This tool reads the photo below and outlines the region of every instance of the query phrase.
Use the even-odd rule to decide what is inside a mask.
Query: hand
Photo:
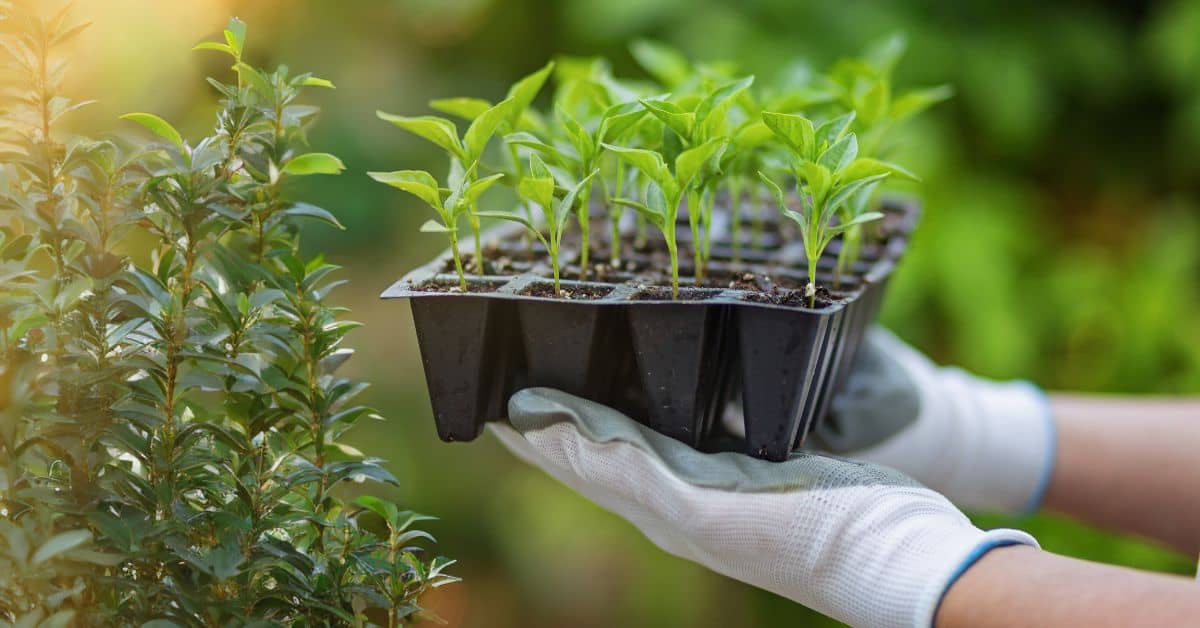
[[[981,531],[945,498],[890,469],[812,454],[798,454],[778,464],[735,453],[705,454],[655,432],[606,407],[553,390],[529,389],[514,395],[508,408],[512,425],[492,424],[491,430],[513,453],[635,525],[660,548],[733,578],[764,588],[855,626],[930,626],[941,598],[956,578],[988,550],[1007,544],[1037,545],[1031,536],[1015,530]]]
[[[880,328],[869,331],[844,390],[832,404],[831,416],[815,428],[810,439],[819,449],[896,468],[946,496],[961,507],[1010,513],[1031,512],[1040,508],[1054,465],[1056,446],[1055,427],[1046,397],[1039,389],[1025,382],[997,383],[976,378],[959,369],[941,368],[888,332]]]

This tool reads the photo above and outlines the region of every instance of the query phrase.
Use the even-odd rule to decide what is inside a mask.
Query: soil
[[[579,286],[563,287],[561,295],[555,295],[553,284],[535,284],[522,291],[520,295],[549,298],[558,298],[566,300],[600,300],[612,292],[613,288],[590,286]]]
[[[463,293],[460,284],[457,280],[441,280],[439,279],[426,282],[412,289],[418,292],[443,293]],[[503,284],[475,281],[468,277],[468,285],[466,293],[477,294],[486,294],[496,292]]]
[[[708,299],[718,295],[720,291],[716,290],[688,290],[681,287],[677,300],[672,298],[672,289],[669,287],[655,287],[649,287],[639,292],[633,296],[633,300],[640,301],[700,301]]]
[[[776,288],[768,292],[752,292],[742,297],[743,300],[758,303],[794,307],[801,307],[808,308],[810,301],[803,290],[791,290]],[[823,286],[818,286],[816,294],[816,309],[828,307],[840,301]]]

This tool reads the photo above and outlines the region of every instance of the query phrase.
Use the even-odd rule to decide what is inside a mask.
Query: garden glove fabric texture
[[[493,423],[490,429],[516,455],[633,524],[661,549],[730,577],[773,592],[857,627],[930,626],[943,593],[962,572],[991,548],[1014,544],[1037,545],[1029,534],[1009,529],[981,531],[944,497],[891,469],[808,453],[796,454],[786,462],[772,463],[736,453],[705,454],[647,428],[612,409],[550,389],[526,389],[509,400],[510,426]]]
[[[955,368],[941,368],[889,332],[878,327],[870,331],[856,359],[844,390],[833,402],[829,418],[816,426],[810,438],[815,448],[898,469],[950,498],[960,507],[1009,513],[1026,513],[1038,510],[1053,471],[1056,444],[1053,420],[1046,397],[1038,388],[1026,382],[998,383],[981,379]]]

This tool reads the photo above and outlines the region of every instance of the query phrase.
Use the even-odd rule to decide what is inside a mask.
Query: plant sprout
[[[428,172],[416,170],[409,170],[390,172],[372,172],[368,174],[372,179],[399,189],[419,198],[436,212],[438,220],[427,220],[419,230],[424,233],[441,233],[448,237],[450,248],[461,290],[466,291],[468,287],[458,245],[458,220],[463,214],[473,215],[476,221],[483,214],[474,210],[481,195],[504,175],[498,174],[476,180],[472,175],[473,167],[466,173],[457,177],[458,182],[452,181],[453,191],[440,187],[435,177]],[[476,255],[478,255],[478,235],[476,241]],[[443,200],[445,194],[450,195]]]
[[[519,195],[528,202],[536,204],[548,213],[548,237],[544,235],[532,221],[520,215],[504,212],[480,212],[480,216],[515,222],[521,224],[541,242],[550,256],[553,275],[555,296],[561,296],[560,275],[560,257],[561,241],[570,216],[578,198],[590,187],[593,177],[599,172],[594,170],[573,186],[559,202],[555,205],[554,194],[556,185],[552,174],[541,159],[535,154],[530,157],[530,167],[527,176],[520,181]]]
[[[510,113],[516,101],[510,98],[485,110],[472,121],[464,135],[459,139],[457,127],[452,121],[436,116],[407,117],[377,112],[377,116],[442,148],[450,156],[452,173],[464,172],[462,183],[467,187],[475,182],[477,167],[490,140],[501,126],[510,120]],[[474,237],[474,253],[475,269],[481,277],[484,272],[482,248],[481,225],[474,202],[464,209]]]
[[[636,210],[662,232],[670,256],[672,280],[672,298],[678,298],[679,276],[678,254],[676,240],[676,225],[680,203],[685,193],[696,197],[698,188],[696,182],[705,170],[718,158],[727,141],[723,138],[716,138],[698,146],[685,150],[676,157],[674,172],[668,167],[661,153],[654,151],[608,145],[606,147],[644,174],[656,187],[656,193],[647,194],[644,202],[621,198],[613,201]],[[697,248],[697,242],[693,240],[693,248]]]
[[[801,115],[763,112],[763,121],[791,152],[800,208],[799,212],[790,208],[783,188],[765,174],[758,173],[774,194],[783,214],[796,223],[799,228],[807,257],[808,277],[805,293],[811,307],[815,307],[817,263],[825,249],[835,236],[853,227],[883,218],[883,214],[876,212],[861,213],[848,221],[834,222],[838,210],[863,188],[894,174],[908,176],[907,172],[891,164],[869,158],[858,159],[857,136],[848,130],[854,116],[853,112],[835,118],[815,127],[809,119]]]

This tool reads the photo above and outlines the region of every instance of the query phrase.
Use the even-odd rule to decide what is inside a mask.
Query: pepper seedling
[[[480,212],[479,216],[510,221],[521,224],[540,241],[547,250],[551,261],[555,296],[561,296],[560,278],[561,274],[560,254],[562,237],[577,200],[591,184],[598,171],[594,170],[573,186],[559,202],[555,204],[554,194],[556,186],[553,176],[542,160],[535,154],[530,157],[529,173],[519,184],[519,194],[524,200],[539,205],[548,215],[548,236],[543,234],[536,224],[527,218],[518,214],[503,212]]]
[[[586,279],[589,269],[590,231],[590,200],[592,188],[592,173],[597,170],[608,140],[625,136],[646,113],[640,104],[634,102],[611,106],[602,113],[594,128],[590,130],[564,107],[556,107],[555,116],[565,136],[565,142],[556,144],[544,141],[532,134],[521,132],[506,136],[505,141],[512,145],[525,147],[538,153],[549,163],[563,170],[573,179],[588,182],[577,196],[575,212],[581,231],[580,260],[581,278]]]
[[[661,153],[649,150],[606,145],[607,149],[612,151],[646,176],[655,186],[642,202],[624,198],[614,199],[614,202],[634,209],[662,232],[670,256],[672,280],[672,298],[677,300],[679,285],[679,265],[676,238],[676,224],[680,204],[685,193],[695,195],[698,187],[696,183],[700,176],[719,157],[727,142],[726,138],[715,138],[679,154],[675,161],[674,172],[670,169]],[[695,240],[692,248],[698,248]]]
[[[377,116],[440,147],[449,155],[452,165],[452,174],[456,169],[464,174],[462,183],[468,187],[477,179],[477,167],[489,142],[501,125],[509,120],[510,112],[516,102],[512,97],[485,110],[473,120],[460,140],[456,124],[450,120],[435,116],[422,116],[412,117],[398,116],[378,111]],[[464,209],[474,237],[474,255],[475,269],[481,277],[484,272],[482,248],[481,225],[476,206],[472,204]]]
[[[888,163],[869,158],[858,159],[857,136],[848,130],[854,118],[853,112],[834,118],[817,127],[803,115],[762,112],[763,121],[781,141],[793,157],[793,171],[796,181],[800,211],[790,209],[783,188],[761,171],[759,176],[774,194],[783,214],[797,224],[804,244],[808,270],[808,283],[804,291],[811,307],[815,307],[817,263],[825,249],[835,236],[855,226],[883,218],[883,214],[876,212],[862,213],[847,220],[833,222],[840,208],[865,187],[895,174],[908,175],[906,171]]]
[[[480,179],[473,178],[474,166],[466,172],[455,175],[456,168],[452,167],[452,184],[455,190],[440,187],[435,177],[426,171],[406,170],[391,172],[372,172],[367,174],[373,179],[414,195],[435,210],[439,220],[429,220],[422,225],[420,231],[424,233],[439,233],[447,235],[461,290],[467,291],[468,287],[458,245],[458,220],[464,214],[472,212],[482,194],[504,175],[498,174]],[[479,238],[476,236],[477,256]],[[483,212],[475,212],[476,219]]]
[[[706,189],[711,193],[720,172],[719,163],[719,152],[723,151],[731,139],[727,119],[730,108],[734,105],[738,96],[751,87],[755,77],[751,76],[728,82],[709,92],[690,109],[668,100],[643,99],[641,103],[679,137],[685,149],[699,146],[712,141],[721,140],[721,148],[715,159],[697,174],[699,178],[687,187],[689,226],[691,230],[696,279],[701,280],[704,276],[708,257],[712,217],[712,206],[704,204],[704,196]]]

